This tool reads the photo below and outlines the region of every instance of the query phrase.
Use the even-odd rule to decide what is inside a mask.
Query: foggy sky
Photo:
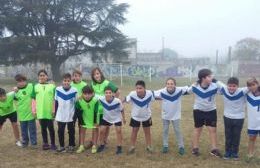
[[[138,51],[159,51],[162,47],[162,36],[165,40],[165,47],[174,49],[180,54],[186,57],[201,56],[214,56],[217,48],[219,51],[220,55],[226,55],[228,46],[234,46],[237,41],[246,37],[251,37],[260,38],[260,0],[117,0],[117,2],[126,2],[130,5],[127,16],[128,22],[120,29],[129,37],[138,39]]]

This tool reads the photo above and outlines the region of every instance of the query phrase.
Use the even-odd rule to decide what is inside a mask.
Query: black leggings
[[[44,144],[48,144],[48,139],[47,128],[49,131],[49,133],[52,146],[53,145],[55,145],[55,133],[54,129],[53,120],[49,119],[40,119],[39,121],[41,126],[41,130],[43,142]]]
[[[74,122],[58,122],[58,132],[59,142],[61,147],[64,147],[64,135],[66,124],[67,126],[69,137],[69,146],[75,146],[75,129]]]

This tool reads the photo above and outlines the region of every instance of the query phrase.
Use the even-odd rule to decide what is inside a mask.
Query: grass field
[[[247,153],[247,137],[246,130],[247,122],[245,122],[240,147],[240,161],[225,161],[222,159],[213,157],[209,154],[210,146],[207,129],[204,129],[200,143],[201,156],[197,157],[192,156],[191,151],[191,141],[193,129],[193,118],[192,114],[193,96],[189,95],[184,97],[182,103],[182,130],[185,142],[186,154],[180,157],[177,153],[177,148],[172,127],[170,130],[169,142],[170,152],[167,154],[161,154],[162,140],[162,126],[160,108],[160,102],[154,102],[152,106],[153,115],[152,116],[153,120],[152,133],[153,146],[155,151],[152,155],[145,152],[144,136],[141,129],[139,133],[136,153],[132,155],[127,155],[126,152],[129,146],[130,140],[130,127],[128,126],[130,117],[130,105],[126,104],[125,108],[128,124],[123,126],[124,142],[123,149],[124,153],[120,156],[115,156],[115,133],[113,127],[111,130],[108,148],[103,154],[90,154],[90,150],[82,154],[67,154],[69,153],[58,154],[54,152],[41,150],[41,136],[38,124],[38,139],[39,149],[33,149],[27,148],[23,149],[15,146],[11,127],[9,121],[5,123],[2,132],[0,132],[0,168],[19,167],[60,167],[64,168],[71,167],[86,167],[109,168],[124,167],[128,168],[151,167],[159,168],[174,167],[184,168],[188,167],[209,168],[217,167],[221,168],[258,167],[260,166],[260,145],[257,143],[256,155],[256,159],[249,163],[244,160]],[[224,140],[223,115],[223,107],[221,97],[217,97],[218,121],[218,140],[219,148],[223,154],[224,151]],[[124,82],[124,86],[120,88],[122,97],[126,95],[131,90],[135,87],[131,85],[135,82],[131,80]],[[164,86],[164,80],[158,80],[151,84],[147,82],[147,89],[157,89]],[[1,83],[1,87],[8,89],[12,88],[10,83]],[[189,84],[184,80],[177,80],[178,85]],[[90,131],[87,132],[87,137],[90,137]],[[57,128],[56,131],[56,140],[58,143],[57,132]]]

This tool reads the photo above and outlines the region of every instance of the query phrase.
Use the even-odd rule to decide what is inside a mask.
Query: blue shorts
[[[248,129],[248,135],[251,136],[255,136],[260,135],[260,130],[252,130]]]

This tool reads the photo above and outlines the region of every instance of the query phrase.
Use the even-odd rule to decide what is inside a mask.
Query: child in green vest
[[[27,83],[27,78],[23,75],[18,73],[15,77],[17,84],[18,91],[15,94],[15,99],[17,102],[17,112],[20,123],[23,147],[27,147],[29,143],[29,139],[31,142],[31,146],[35,148],[37,144],[37,139],[36,126],[35,117],[32,112],[32,104],[33,84],[29,83]]]
[[[81,133],[80,145],[77,151],[77,153],[81,153],[85,151],[85,149],[84,145],[85,139],[86,129],[92,129],[93,131],[93,143],[91,153],[96,153],[97,151],[97,146],[96,148],[98,135],[97,122],[97,116],[99,105],[98,99],[95,98],[93,89],[89,86],[87,84],[82,90],[82,98],[80,99],[76,102],[76,115],[78,116],[80,125],[81,125],[81,130],[80,135]]]
[[[114,96],[118,98],[119,96],[119,89],[111,82],[105,79],[105,78],[100,68],[98,67],[94,68],[93,68],[91,72],[91,76],[92,80],[91,85],[94,90],[95,94],[95,98],[96,96],[98,99],[104,96],[105,94],[105,89],[106,87],[110,87],[112,89],[113,95]],[[99,111],[98,120],[98,124],[103,117],[103,107],[101,106],[99,106]],[[105,133],[104,138],[105,144],[107,144],[109,133],[109,127],[107,127]]]
[[[82,80],[82,72],[78,70],[75,69],[72,74],[72,79],[71,86],[75,88],[76,88],[78,97],[80,97],[82,95],[82,91],[83,87],[87,85],[87,83]],[[79,134],[79,142],[81,138],[80,137],[80,130],[81,128],[79,123],[78,122]],[[75,124],[78,118],[77,119],[75,114],[74,120],[74,124]],[[91,145],[90,148],[92,147]]]
[[[6,120],[7,119],[9,119],[12,124],[12,125],[14,136],[16,140],[16,145],[20,147],[22,146],[22,144],[19,139],[19,131],[17,123],[17,114],[15,110],[13,102],[14,98],[14,92],[9,92],[11,93],[6,94],[6,92],[4,89],[0,88],[0,132],[2,129],[2,127]]]
[[[39,83],[34,86],[34,96],[36,105],[36,109],[33,110],[33,113],[35,113],[40,123],[41,127],[41,131],[43,142],[42,149],[45,150],[51,149],[52,150],[56,150],[57,148],[55,144],[55,134],[53,120],[54,115],[55,111],[54,105],[55,85],[47,82],[48,80],[48,75],[46,71],[41,69],[38,73],[38,75]],[[50,134],[51,146],[48,143],[48,139],[47,128]]]

